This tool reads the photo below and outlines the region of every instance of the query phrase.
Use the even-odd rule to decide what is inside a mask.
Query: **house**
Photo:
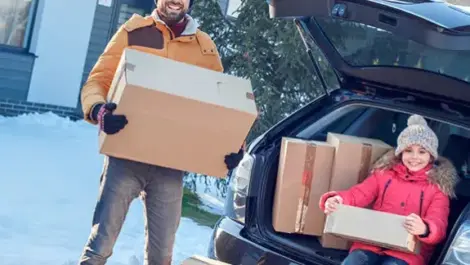
[[[68,0],[10,0],[0,2],[0,115],[7,116],[13,116],[25,113],[51,111],[61,116],[66,116],[72,119],[81,119],[82,115],[80,103],[80,90],[88,75],[109,40],[119,27],[133,14],[148,15],[155,7],[154,0],[90,0],[86,1]],[[220,0],[222,10],[227,10],[228,0]]]

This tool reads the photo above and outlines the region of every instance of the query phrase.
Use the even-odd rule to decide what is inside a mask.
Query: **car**
[[[429,264],[470,265],[470,69],[470,15],[468,9],[441,1],[417,0],[270,0],[269,4],[271,17],[294,19],[307,51],[314,65],[313,69],[322,82],[324,94],[282,120],[251,142],[237,168],[229,174],[229,190],[225,204],[225,214],[214,227],[207,252],[210,258],[232,264],[317,264],[326,265],[340,264],[347,255],[348,251],[323,248],[316,237],[275,232],[272,223],[272,210],[282,136],[303,139],[325,141],[329,132],[379,139],[395,147],[398,135],[405,127],[410,114],[423,115],[439,138],[439,153],[452,161],[461,177],[456,189],[457,199],[452,199],[447,238],[437,248]]]

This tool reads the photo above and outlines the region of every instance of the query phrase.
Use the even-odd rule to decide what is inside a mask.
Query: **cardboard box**
[[[273,226],[276,232],[293,233],[309,235],[322,235],[324,226],[325,215],[318,206],[318,202],[322,194],[328,191],[331,172],[334,156],[334,147],[324,142],[311,141],[289,138],[283,138],[282,141],[275,195],[273,210]]]
[[[328,133],[327,142],[335,147],[335,159],[333,165],[332,175],[329,186],[329,191],[339,191],[346,190],[361,182],[367,177],[372,166],[375,162],[387,152],[393,148],[384,142],[379,140],[332,133]],[[346,250],[350,248],[351,242],[333,235],[323,235],[320,241],[323,247],[330,248],[342,249]]]
[[[213,260],[206,257],[204,257],[197,255],[195,255],[185,260],[180,264],[183,265],[230,265],[230,264],[219,261]]]
[[[116,114],[125,114],[129,122],[125,129],[114,135],[100,134],[100,153],[121,158],[217,177],[225,177],[227,173],[224,157],[227,153],[239,151],[257,116],[257,111],[250,81],[240,78],[128,48],[124,52],[112,83],[108,100],[117,103]]]
[[[324,233],[330,233],[343,238],[368,243],[390,249],[393,249],[405,252],[419,254],[420,248],[420,243],[413,235],[409,234],[403,226],[406,216],[388,213],[344,205],[339,205],[338,209],[332,213],[327,217],[325,226]]]

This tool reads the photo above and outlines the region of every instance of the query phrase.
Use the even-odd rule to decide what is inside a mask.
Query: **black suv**
[[[325,141],[328,132],[345,134],[380,139],[395,147],[398,134],[405,128],[407,119],[411,113],[422,114],[439,137],[439,153],[452,161],[458,170],[461,180],[457,187],[457,198],[452,200],[447,239],[438,246],[430,264],[470,265],[470,80],[470,15],[463,8],[441,1],[417,0],[270,0],[270,14],[274,17],[294,18],[316,72],[321,79],[325,93],[280,122],[249,144],[248,150],[238,167],[229,175],[230,187],[226,202],[225,216],[215,226],[208,250],[208,257],[235,265],[264,264],[340,264],[348,251],[323,248],[316,237],[274,232],[272,224],[272,207],[278,166],[281,138],[286,137]]]

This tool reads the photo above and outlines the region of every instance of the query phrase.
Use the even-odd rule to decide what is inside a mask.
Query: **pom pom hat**
[[[403,130],[398,137],[397,142],[397,147],[395,151],[396,156],[400,155],[405,149],[412,145],[418,145],[422,147],[428,151],[432,155],[434,159],[438,159],[438,139],[436,135],[432,129],[428,125],[425,119],[421,115],[414,115],[410,116],[407,123],[408,127]]]

